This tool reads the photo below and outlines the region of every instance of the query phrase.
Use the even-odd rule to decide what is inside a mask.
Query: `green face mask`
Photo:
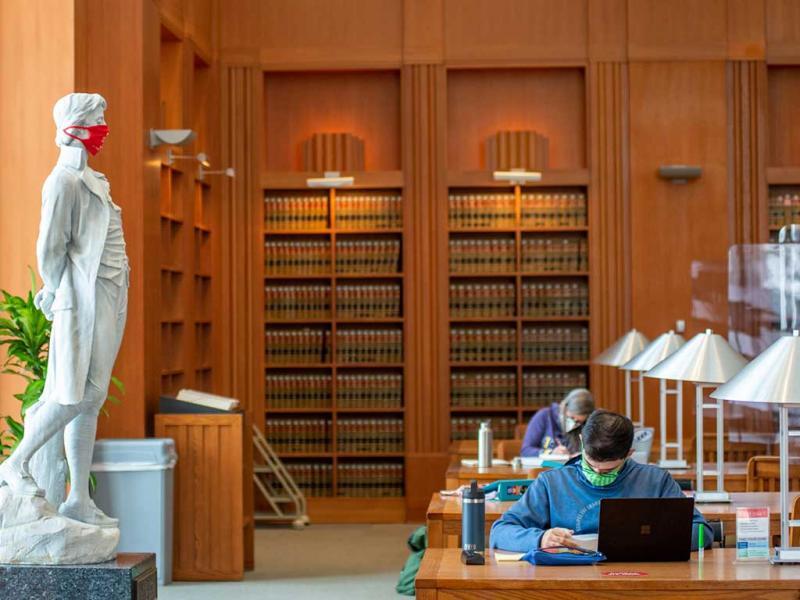
[[[598,473],[592,469],[583,456],[581,458],[581,469],[587,480],[594,486],[603,487],[610,485],[615,481],[624,465],[624,463],[612,471],[607,473]]]

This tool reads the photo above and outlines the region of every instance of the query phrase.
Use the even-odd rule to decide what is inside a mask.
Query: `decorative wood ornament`
[[[343,172],[364,171],[364,141],[351,133],[316,133],[302,145],[304,170],[312,172],[337,171]]]
[[[549,143],[548,138],[534,131],[500,131],[486,139],[486,165],[488,170],[492,171],[519,168],[531,170],[542,170],[548,167]]]

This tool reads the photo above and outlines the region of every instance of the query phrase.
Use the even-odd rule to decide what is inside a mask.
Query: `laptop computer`
[[[652,562],[687,561],[690,557],[694,500],[690,498],[616,498],[601,500],[599,524],[598,551],[604,554],[609,561],[624,562]]]

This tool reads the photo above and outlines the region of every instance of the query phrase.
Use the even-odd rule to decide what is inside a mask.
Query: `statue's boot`
[[[36,483],[30,474],[20,465],[14,463],[9,458],[0,465],[0,486],[8,485],[13,494],[19,496],[34,496],[45,497],[45,492]]]
[[[91,525],[110,528],[119,526],[119,520],[105,515],[95,504],[90,498],[84,502],[72,502],[68,500],[61,505],[58,510],[62,516]]]
[[[41,405],[26,418],[24,436],[11,455],[0,466],[0,485],[8,485],[12,492],[17,495],[32,496],[45,496],[44,491],[40,489],[28,471],[28,464],[34,453],[40,448],[57,432],[63,428],[78,414],[79,410],[76,405],[61,405],[56,402],[40,400]]]

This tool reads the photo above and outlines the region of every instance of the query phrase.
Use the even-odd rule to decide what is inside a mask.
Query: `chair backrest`
[[[717,544],[721,548],[725,548],[725,538],[724,523],[719,520],[712,520],[708,522],[713,532],[713,542]]]
[[[800,495],[798,495],[792,503],[790,514],[790,519],[795,520],[800,519]],[[790,542],[791,546],[795,546],[800,545],[800,528],[796,527],[791,527],[789,531],[790,533]]]
[[[529,423],[519,423],[515,426],[514,433],[514,439],[522,440],[526,432]]]
[[[520,455],[522,444],[522,439],[513,439],[511,440],[503,440],[498,443],[497,448],[497,458],[504,460],[511,460]]]
[[[746,492],[770,491],[780,491],[780,478],[779,457],[775,456],[754,456],[749,459],[747,465]],[[800,465],[793,464],[789,466],[789,491],[795,491],[800,490]]]
[[[754,456],[765,455],[770,451],[768,443],[731,441],[726,438],[723,449],[725,462],[745,462]],[[716,444],[716,437],[714,433],[708,434],[707,432],[704,436],[704,445],[703,450],[704,458],[704,462],[716,462],[717,457]],[[688,449],[688,460],[695,463],[696,437],[693,437],[690,445]]]

